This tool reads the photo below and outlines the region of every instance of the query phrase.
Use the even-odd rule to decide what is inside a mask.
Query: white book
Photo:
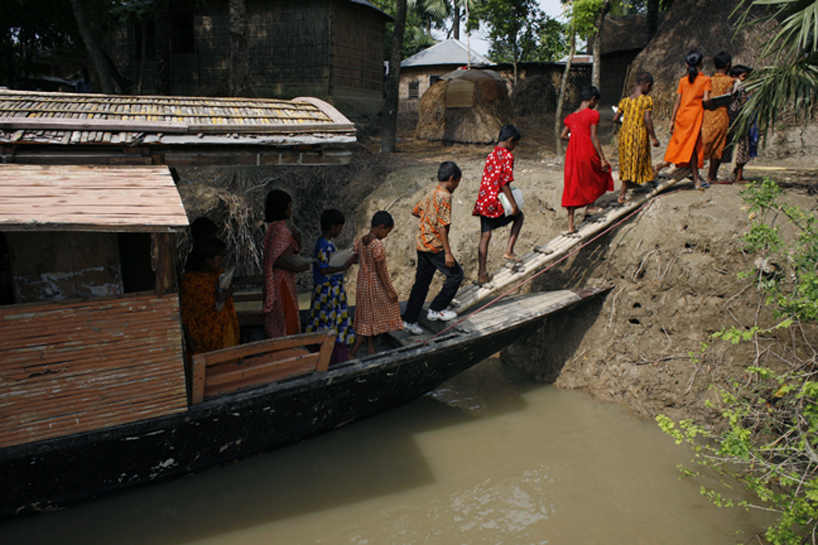
[[[219,287],[220,291],[225,291],[231,286],[235,268],[232,268],[227,271],[223,273],[219,276]]]
[[[498,198],[503,207],[505,215],[507,216],[511,215],[512,211],[512,206],[509,200],[501,190],[498,194]],[[514,199],[517,205],[518,209],[522,211],[524,203],[523,195],[521,190],[517,188],[511,188],[511,192]]]
[[[295,268],[300,268],[306,265],[313,264],[316,260],[313,258],[305,258],[301,256],[297,255],[292,255],[290,256],[283,256],[281,257],[286,263]]]
[[[348,260],[352,257],[354,253],[352,248],[348,248],[348,249],[336,251],[330,258],[329,262],[329,266],[335,268],[344,266]]]

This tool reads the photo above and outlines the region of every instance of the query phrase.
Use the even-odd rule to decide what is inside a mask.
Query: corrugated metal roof
[[[95,166],[53,166],[0,164],[0,231],[43,230],[101,231],[110,232],[163,232],[180,230],[189,224],[180,196],[168,168],[164,166],[127,167]]]
[[[405,67],[439,65],[468,65],[469,51],[467,45],[455,39],[449,39],[442,42],[420,52],[406,59],[401,62],[401,67]],[[471,65],[488,65],[492,64],[490,60],[472,50],[471,53]]]
[[[128,96],[89,94],[30,92],[0,90],[0,144],[126,145],[266,145],[270,146],[331,145],[355,143],[355,125],[329,104],[318,99],[304,97],[291,100],[195,97],[149,96]]]

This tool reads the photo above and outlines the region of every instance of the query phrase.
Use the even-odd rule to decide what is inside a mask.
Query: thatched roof
[[[487,144],[495,142],[502,125],[513,121],[513,111],[505,83],[501,76],[489,70],[460,70],[446,75],[451,77],[437,82],[425,92],[421,99],[419,107],[419,119],[415,134],[416,138],[434,141]]]
[[[644,50],[636,58],[630,68],[629,87],[638,72],[647,71],[653,75],[655,82],[653,93],[654,110],[659,117],[667,118],[670,114],[679,80],[686,74],[685,55],[692,49],[700,49],[705,57],[704,72],[709,75],[713,74],[712,56],[721,51],[728,51],[733,57],[733,64],[744,64],[756,68],[760,60],[758,56],[762,40],[769,36],[766,27],[756,26],[737,30],[736,19],[730,17],[737,4],[738,0],[727,0],[716,2],[709,0],[675,0],[664,21],[660,26],[657,33]]]
[[[624,16],[612,17],[607,17],[602,28],[602,54],[604,55],[621,51],[642,49],[648,44],[647,25],[647,18],[645,13],[637,13]],[[659,24],[665,20],[666,12],[659,12]],[[588,50],[592,50],[593,38],[588,43]]]

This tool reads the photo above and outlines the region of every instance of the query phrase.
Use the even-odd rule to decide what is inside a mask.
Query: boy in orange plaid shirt
[[[424,331],[416,324],[428,293],[430,284],[436,270],[444,274],[446,278],[443,287],[431,303],[427,316],[429,320],[447,321],[457,317],[456,313],[447,309],[463,280],[463,270],[454,258],[449,245],[449,233],[451,222],[451,207],[452,195],[460,183],[462,172],[454,162],[448,161],[441,163],[438,173],[438,185],[422,200],[415,206],[412,215],[420,219],[419,231],[416,239],[417,259],[417,269],[415,281],[403,316],[404,328],[414,334],[420,334]]]

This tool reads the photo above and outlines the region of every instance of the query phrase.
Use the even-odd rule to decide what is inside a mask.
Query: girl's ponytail
[[[692,84],[698,76],[699,72],[698,68],[701,64],[703,59],[703,54],[698,50],[691,50],[686,56],[685,60],[687,65],[688,75],[688,81]]]

